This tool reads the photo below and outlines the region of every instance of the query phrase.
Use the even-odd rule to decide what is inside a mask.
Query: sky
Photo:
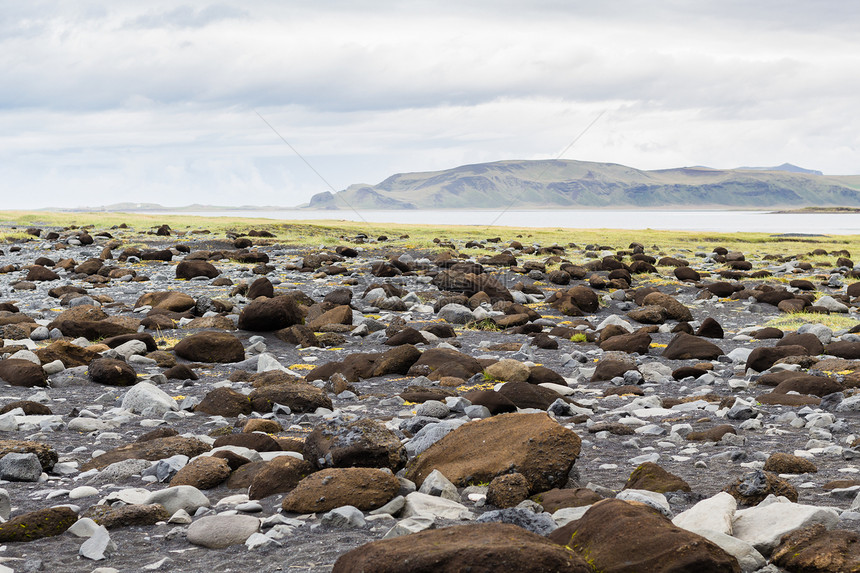
[[[0,0],[0,209],[97,206],[123,202],[145,202],[177,207],[190,204],[294,206],[307,201],[313,194],[358,183],[375,184],[396,173],[438,170],[497,160],[562,158],[617,163],[638,168],[772,166],[787,162],[832,174],[860,174],[860,3],[841,0],[723,0],[716,2],[685,0],[528,1],[246,0],[235,2]]]

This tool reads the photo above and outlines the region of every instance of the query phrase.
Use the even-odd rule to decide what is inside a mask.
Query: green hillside
[[[397,174],[376,185],[353,185],[335,195],[328,192],[315,195],[306,207],[320,209],[345,209],[350,207],[368,209],[495,208],[511,205],[518,208],[633,207],[687,207],[794,208],[808,206],[860,206],[860,176],[825,176],[787,165],[771,170],[748,168],[723,170],[698,167],[645,171],[617,164],[564,160],[522,161],[513,160],[462,166],[443,171]]]

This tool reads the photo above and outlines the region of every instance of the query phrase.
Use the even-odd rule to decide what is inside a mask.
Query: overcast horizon
[[[555,0],[529,2],[332,2],[318,3],[258,1],[179,4],[168,2],[37,1],[6,4],[0,14],[0,177],[4,209],[94,206],[123,202],[157,203],[172,207],[194,204],[295,206],[330,188],[265,124],[269,122],[337,191],[357,183],[375,184],[396,173],[438,170],[487,161],[555,158],[599,116],[599,120],[561,158],[618,163],[645,170],[700,165],[717,168],[792,164],[834,175],[860,174],[860,114],[856,113],[860,63],[860,4],[826,0],[821,2],[777,1],[708,3],[662,0],[646,3],[629,0],[581,5]]]

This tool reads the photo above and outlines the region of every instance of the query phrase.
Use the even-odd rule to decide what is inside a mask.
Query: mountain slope
[[[860,176],[826,176],[779,167],[769,171],[758,168],[722,170],[698,167],[645,171],[617,164],[564,160],[504,161],[462,166],[443,171],[397,174],[376,185],[353,185],[335,194],[325,192],[314,196],[307,207],[325,209],[363,208],[368,209],[439,208],[495,208],[513,205],[520,208],[599,207],[788,207],[832,205],[860,206]]]

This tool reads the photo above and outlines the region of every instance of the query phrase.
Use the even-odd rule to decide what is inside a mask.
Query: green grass
[[[838,314],[823,314],[799,312],[797,313],[790,313],[780,317],[771,320],[763,326],[778,328],[785,331],[791,331],[796,330],[804,324],[811,323],[822,324],[834,330],[849,329],[860,323],[857,319],[852,317]]]
[[[576,243],[581,249],[588,244],[610,247],[614,250],[626,250],[632,241],[643,243],[648,253],[663,252],[669,253],[683,249],[708,252],[716,246],[744,252],[750,259],[766,254],[807,256],[812,249],[847,250],[860,258],[860,235],[839,235],[809,238],[781,238],[762,233],[724,233],[641,230],[543,228],[388,224],[328,220],[312,221],[286,221],[258,218],[203,217],[198,216],[112,213],[73,213],[28,211],[0,211],[0,234],[16,240],[38,240],[23,233],[24,229],[31,226],[60,227],[95,225],[96,230],[106,229],[126,244],[144,237],[148,240],[156,238],[146,233],[162,224],[169,224],[174,235],[165,239],[181,242],[183,238],[176,233],[186,233],[185,238],[222,239],[229,233],[246,233],[252,229],[270,231],[275,237],[271,239],[253,239],[256,244],[277,242],[297,246],[334,246],[348,243],[348,239],[362,232],[372,239],[385,234],[390,240],[382,244],[388,248],[419,249],[434,251],[445,250],[433,240],[452,241],[460,249],[467,241],[501,237],[502,242],[489,246],[503,247],[516,239],[525,245],[536,243],[543,245]],[[468,253],[477,255],[487,251],[482,249],[467,249]],[[210,230],[208,235],[189,234],[195,230]],[[123,223],[130,229],[109,229]],[[687,257],[694,265],[696,260],[690,253]],[[835,263],[836,257],[820,257]]]

